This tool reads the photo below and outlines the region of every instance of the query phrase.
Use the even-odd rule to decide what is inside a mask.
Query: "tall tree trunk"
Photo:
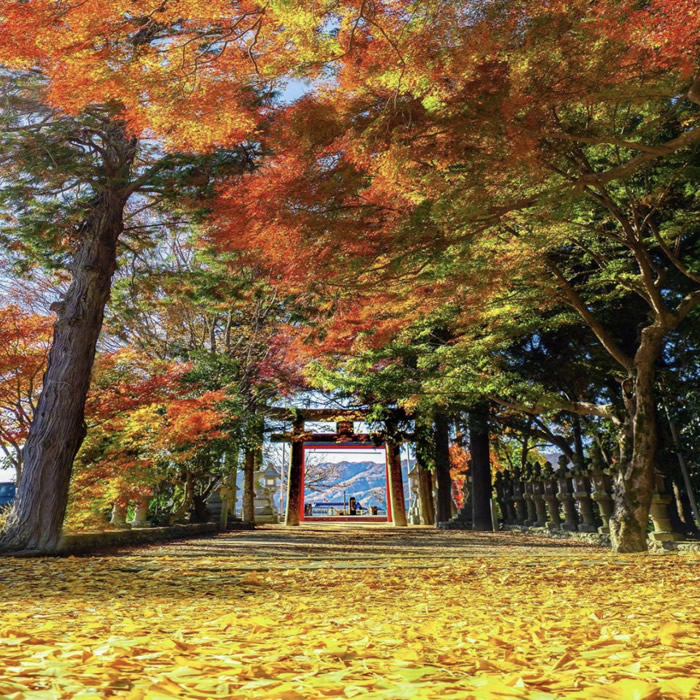
[[[482,403],[474,407],[469,413],[470,443],[472,486],[472,499],[473,517],[472,526],[473,530],[492,531],[491,508],[492,486],[491,477],[489,439],[488,412],[488,404]]]
[[[82,225],[80,246],[75,254],[72,267],[72,282],[63,300],[52,307],[58,315],[42,389],[23,454],[23,472],[16,499],[0,541],[0,549],[35,549],[50,553],[57,549],[68,498],[68,491],[73,462],[85,436],[84,410],[97,343],[102,326],[104,310],[110,294],[111,280],[116,267],[117,241],[123,229],[123,212],[127,197],[125,190],[137,146],[119,126],[121,136],[116,141],[122,151],[119,155],[122,172],[116,173],[113,182],[98,194]]]
[[[418,477],[420,513],[421,520],[423,525],[435,525],[435,507],[432,472],[420,464],[418,467]]]
[[[182,504],[173,512],[169,516],[168,522],[171,526],[184,518],[186,514],[190,512],[194,498],[194,484],[191,471],[186,466],[184,469],[184,478],[185,486]]]
[[[17,489],[20,486],[23,472],[23,466],[21,454],[21,450],[20,450],[17,458],[15,464],[15,468],[16,474],[15,485]]]
[[[244,472],[244,483],[242,504],[243,520],[249,522],[255,522],[255,507],[254,503],[255,495],[255,485],[254,481],[255,467],[255,457],[256,451],[254,446],[248,446],[245,453]]]
[[[661,329],[655,326],[649,326],[642,331],[642,340],[635,356],[633,375],[622,384],[626,409],[626,417],[621,431],[620,450],[620,469],[615,478],[615,512],[610,524],[613,551],[622,553],[647,551],[647,530],[651,500],[655,485],[655,464],[657,445],[657,423],[654,387],[655,383],[655,363],[659,353],[663,336]]]
[[[436,524],[447,521],[451,518],[452,486],[450,471],[449,446],[449,425],[447,417],[439,412],[435,419],[435,465],[437,488]]]
[[[426,525],[435,525],[435,511],[434,480],[433,471],[431,467],[434,463],[434,448],[433,441],[434,435],[431,421],[429,425],[423,420],[415,420],[415,447],[418,472],[418,488],[421,524]]]

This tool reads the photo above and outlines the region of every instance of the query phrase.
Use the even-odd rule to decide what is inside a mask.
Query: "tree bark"
[[[447,417],[443,414],[438,414],[435,419],[435,465],[437,488],[436,525],[449,520],[451,516],[452,490],[450,471],[449,448],[449,425]]]
[[[492,490],[489,443],[488,405],[482,403],[474,407],[469,413],[470,442],[472,487],[472,530],[488,531],[492,530],[491,513],[491,504]]]
[[[169,517],[168,522],[171,526],[183,518],[190,510],[194,499],[194,484],[191,471],[186,466],[184,471],[185,489],[182,503]]]
[[[29,549],[51,552],[57,549],[66,508],[73,461],[85,437],[84,410],[97,343],[116,265],[118,239],[123,229],[123,213],[127,198],[126,188],[136,150],[136,143],[126,136],[123,125],[114,127],[114,151],[121,168],[96,196],[80,230],[81,242],[74,256],[72,267],[72,282],[63,300],[51,307],[58,314],[42,390],[23,454],[23,472],[16,499],[0,541],[1,549]]]
[[[304,428],[304,420],[297,416],[293,421],[292,431],[293,439],[290,445],[290,459],[288,469],[285,525],[289,526],[298,526],[300,522],[300,511],[303,498],[304,463],[303,444],[301,438]]]
[[[660,326],[649,326],[642,331],[642,339],[634,361],[634,369],[630,376],[623,384],[626,415],[621,431],[620,448],[620,468],[615,479],[615,511],[610,523],[610,531],[613,549],[616,553],[643,552],[648,550],[647,533],[651,500],[655,485],[655,463],[657,444],[657,424],[655,398],[655,363],[659,353],[664,333]]]
[[[387,467],[389,479],[387,486],[387,497],[391,505],[393,525],[397,527],[407,527],[407,521],[402,474],[400,446],[390,440],[386,442],[386,451]]]
[[[433,483],[432,472],[423,466],[418,465],[420,517],[423,525],[435,525],[435,507],[433,491]]]
[[[255,491],[254,475],[255,471],[255,458],[256,450],[254,446],[248,446],[245,453],[244,472],[244,483],[242,504],[243,516],[243,521],[251,522],[255,522],[255,505],[254,507]]]

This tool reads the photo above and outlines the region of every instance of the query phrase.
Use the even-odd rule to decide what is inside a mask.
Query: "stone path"
[[[185,698],[244,700],[319,700],[330,698],[377,700],[536,700],[623,698],[678,700],[700,697],[700,668],[696,662],[700,635],[700,556],[619,555],[585,543],[541,538],[518,532],[482,533],[353,525],[306,525],[295,529],[273,526],[76,556],[0,560],[0,697],[16,700],[71,700],[106,697],[146,700]]]
[[[584,558],[586,553],[603,553],[610,550],[581,542],[555,540],[543,537],[536,537],[517,532],[488,532],[444,531],[426,527],[403,529],[373,525],[368,526],[326,524],[302,526],[294,529],[268,524],[250,532],[230,532],[178,541],[152,544],[93,553],[89,556],[109,555],[128,557],[130,570],[138,570],[140,559],[145,567],[158,566],[158,559],[166,557],[172,560],[185,559],[200,570],[210,570],[205,563],[212,558],[226,562],[226,569],[251,570],[337,568],[358,569],[394,567],[405,568],[435,567],[452,560],[501,557],[509,558],[534,557],[538,560],[560,561],[563,557]],[[234,561],[238,559],[242,562],[238,567]]]

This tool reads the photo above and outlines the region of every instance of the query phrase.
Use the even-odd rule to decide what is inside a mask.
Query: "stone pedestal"
[[[421,525],[420,509],[420,505],[419,494],[415,492],[412,499],[407,516],[407,520],[409,525]]]
[[[148,519],[148,509],[151,498],[149,495],[145,495],[138,498],[134,517],[130,524],[132,528],[148,528],[152,526],[152,524]]]
[[[258,471],[256,482],[257,487],[254,502],[255,523],[275,523],[279,522],[278,514],[274,505],[274,502],[270,488],[267,487],[262,484],[264,478]]]
[[[409,525],[421,525],[421,520],[420,515],[421,509],[419,489],[419,479],[418,468],[415,463],[408,473],[408,477],[410,485],[410,489],[411,499],[407,516],[407,521]]]
[[[533,496],[533,484],[527,481],[524,485],[524,498],[527,510],[527,516],[524,522],[524,525],[529,526],[533,526],[537,521],[537,514],[536,507]]]
[[[220,522],[224,505],[224,500],[221,493],[223,489],[212,491],[207,501],[207,510],[209,513],[209,522]]]
[[[586,474],[578,474],[573,477],[574,489],[574,496],[578,504],[582,522],[578,526],[579,532],[597,532],[590,493],[590,483]]]
[[[598,506],[600,513],[602,524],[598,529],[599,534],[609,534],[610,530],[609,523],[614,511],[613,500],[611,493],[612,487],[610,478],[607,474],[598,472],[591,473],[591,481],[593,490],[591,494],[591,498]]]
[[[517,524],[524,525],[527,518],[527,508],[524,496],[524,484],[518,475],[513,482],[513,500]]]
[[[512,494],[512,485],[509,471],[505,470],[503,473],[502,484],[502,512],[504,524],[512,524],[509,504]]]
[[[110,522],[114,527],[125,529],[129,528],[129,525],[126,520],[127,512],[127,507],[128,506],[116,503],[113,506]]]
[[[441,529],[472,530],[472,518],[471,509],[465,504],[449,521],[443,522],[440,525]]]
[[[652,539],[659,542],[674,541],[682,539],[681,535],[673,531],[668,513],[668,506],[672,497],[667,494],[653,493],[650,508],[650,514],[654,528],[654,531],[648,536]]]
[[[534,527],[545,527],[547,522],[547,515],[544,494],[544,486],[542,480],[537,480],[532,483],[533,487],[532,498],[536,511],[536,520],[533,524]]]
[[[460,509],[456,512],[450,520],[440,525],[445,529],[469,530],[473,529],[473,503],[471,495],[469,476],[465,474],[465,479],[462,488],[463,500],[463,504]]]
[[[666,493],[664,475],[657,471],[656,480],[656,489],[652,497],[650,507],[650,514],[655,532],[650,533],[650,538],[658,542],[675,541],[683,538],[679,533],[674,532],[670,520],[668,509],[672,496]]]
[[[544,498],[547,509],[548,517],[546,525],[549,530],[559,530],[561,526],[561,520],[559,510],[559,502],[557,498],[557,491],[555,479],[547,479],[543,482],[544,488]]]
[[[575,501],[571,487],[570,479],[566,476],[560,476],[557,480],[557,484],[558,488],[557,497],[562,506],[564,517],[564,521],[561,525],[561,529],[565,531],[578,531],[578,518],[575,505]]]
[[[513,490],[514,486],[510,471],[504,471],[503,492],[504,503],[506,511],[504,514],[505,523],[509,524],[517,524],[517,514],[515,508],[514,495]]]

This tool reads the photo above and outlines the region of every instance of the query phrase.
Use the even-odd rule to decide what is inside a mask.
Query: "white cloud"
[[[385,453],[384,449],[372,448],[347,448],[329,449],[326,447],[305,447],[305,454],[312,455],[315,462],[331,463],[334,464],[341,462],[364,462],[385,463]]]
[[[4,470],[0,468],[0,482],[14,482],[15,480],[16,473],[14,469]]]

